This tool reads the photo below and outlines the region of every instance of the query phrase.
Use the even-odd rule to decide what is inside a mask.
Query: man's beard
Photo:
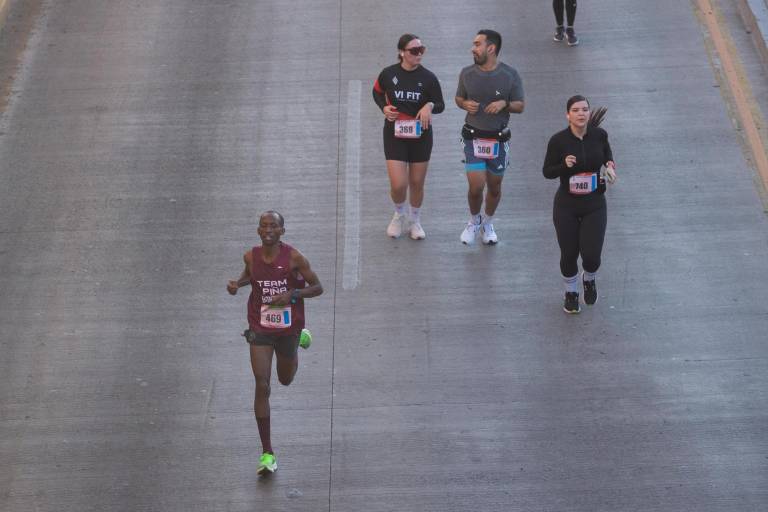
[[[473,57],[475,64],[482,66],[483,65],[487,62],[487,54],[480,56],[473,54]]]

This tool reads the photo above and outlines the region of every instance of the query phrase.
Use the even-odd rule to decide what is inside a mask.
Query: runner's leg
[[[386,164],[389,177],[391,190],[390,191],[391,198],[396,207],[406,202],[408,186],[408,174],[407,163],[403,161],[391,160],[387,160]]]
[[[480,214],[483,200],[483,193],[486,183],[486,171],[470,171],[466,173],[468,184],[468,202],[470,213],[473,217]]]
[[[487,190],[485,197],[485,212],[487,216],[492,217],[495,213],[501,198],[501,184],[503,179],[503,175],[496,175],[490,172],[486,171]]]
[[[272,346],[264,345],[250,345],[250,356],[251,364],[255,380],[255,387],[254,410],[256,420],[262,445],[262,451],[272,453],[270,425],[270,411],[269,398],[271,390],[270,386],[272,359],[274,350]]]
[[[564,0],[553,0],[553,8],[556,20],[557,26],[563,26],[564,10]]]
[[[424,196],[424,187],[429,161],[423,162],[411,162],[409,165],[408,184],[410,204],[412,208],[421,208]]]

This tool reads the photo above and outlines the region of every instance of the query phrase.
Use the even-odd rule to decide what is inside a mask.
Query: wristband
[[[299,290],[297,289],[293,289],[291,292],[291,296],[290,300],[291,304],[296,304],[299,298]]]

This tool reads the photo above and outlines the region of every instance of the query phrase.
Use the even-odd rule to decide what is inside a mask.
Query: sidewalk
[[[738,0],[739,11],[746,26],[747,30],[751,33],[752,39],[758,50],[764,67],[768,70],[768,3],[764,0]]]

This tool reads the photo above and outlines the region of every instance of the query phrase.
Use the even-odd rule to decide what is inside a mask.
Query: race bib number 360
[[[473,140],[473,144],[474,156],[478,158],[489,159],[493,159],[499,157],[499,141],[494,139],[489,139],[477,138]]]
[[[591,193],[597,190],[598,186],[598,177],[596,173],[579,173],[569,177],[569,190],[571,194],[582,195]]]
[[[422,133],[420,120],[415,119],[409,120],[396,120],[394,127],[394,135],[398,138],[420,138]]]
[[[260,323],[261,327],[278,329],[290,327],[292,318],[290,306],[280,307],[272,307],[263,304],[261,307]]]

